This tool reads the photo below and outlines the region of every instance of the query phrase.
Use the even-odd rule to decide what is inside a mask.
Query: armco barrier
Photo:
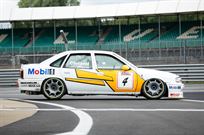
[[[156,69],[164,71],[168,71],[174,73],[178,75],[182,78],[183,82],[204,82],[204,64],[177,64],[175,65],[145,65],[139,66],[137,67],[142,67],[147,68]],[[17,79],[19,78],[19,69],[0,69],[0,86],[16,86]]]
[[[141,67],[155,69],[163,71],[166,71],[174,73],[180,76],[181,77],[183,82],[204,82],[204,64],[176,64],[174,65],[150,65],[138,66]]]
[[[17,84],[17,79],[18,79],[20,75],[19,73],[19,69],[0,69],[0,86],[16,86]]]

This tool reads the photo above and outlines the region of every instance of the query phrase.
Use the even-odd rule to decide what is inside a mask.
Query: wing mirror
[[[126,65],[123,65],[121,69],[124,71],[126,71],[130,70],[130,67]]]

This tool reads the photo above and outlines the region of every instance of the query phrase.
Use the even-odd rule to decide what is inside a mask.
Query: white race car
[[[22,93],[31,94],[29,95],[38,94],[43,94],[46,98],[51,99],[58,99],[62,98],[65,94],[74,95],[126,95],[143,96],[149,99],[160,99],[161,97],[176,98],[183,98],[183,94],[182,90],[184,86],[181,79],[178,75],[167,72],[154,70],[150,69],[139,68],[134,65],[114,52],[102,51],[67,51],[58,54],[44,61],[39,64],[27,64],[21,66],[20,75],[21,77],[18,81],[19,88]]]

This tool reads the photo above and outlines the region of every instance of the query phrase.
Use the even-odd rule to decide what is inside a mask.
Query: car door
[[[82,90],[79,88],[82,87],[84,91],[85,88],[86,90],[86,86],[80,86],[82,85],[78,83],[81,82],[77,75],[77,70],[81,70],[92,71],[93,69],[92,65],[92,61],[91,54],[89,53],[71,53],[68,57],[63,66],[61,70],[61,77],[65,79],[65,83],[67,87],[69,93],[71,93]]]
[[[113,92],[118,92],[120,93],[125,92],[123,93],[130,92],[140,92],[142,83],[143,83],[143,79],[142,81],[137,73],[136,75],[136,72],[130,69],[127,65],[117,58],[112,55],[108,54],[102,54],[96,53],[95,56],[95,60],[98,72],[102,75],[108,77],[112,78],[112,80],[104,79],[105,83],[111,88]],[[121,68],[124,66],[128,68],[125,69]],[[138,86],[140,87],[137,87]]]

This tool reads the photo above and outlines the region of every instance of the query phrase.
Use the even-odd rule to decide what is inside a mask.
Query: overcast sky
[[[5,8],[16,7],[18,7],[17,4],[19,0],[0,0],[0,7],[3,8],[1,7]]]

